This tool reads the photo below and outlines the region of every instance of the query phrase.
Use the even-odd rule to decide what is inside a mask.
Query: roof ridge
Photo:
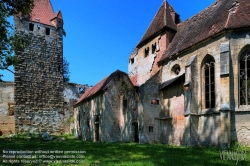
[[[161,7],[166,0],[164,0],[160,7],[155,14],[153,18],[148,26],[146,31],[144,33],[140,41],[142,40],[145,35],[146,35],[147,31],[153,22],[156,16],[161,8]]]
[[[115,75],[118,73],[121,73],[126,74],[126,73],[117,69],[117,70],[112,73],[100,81],[91,88],[86,91],[77,102],[75,105],[76,105],[82,102],[82,101],[87,99],[101,91],[113,77]]]
[[[180,24],[178,27],[176,35],[158,63],[161,64],[168,58],[184,51],[208,39],[217,35],[226,30],[242,28],[250,28],[250,19],[249,15],[250,5],[250,0],[218,0],[212,4],[208,7],[203,10]]]
[[[50,0],[34,0],[34,7],[31,12],[30,15],[30,21],[36,22],[52,26],[54,26],[54,24],[52,24],[51,19],[55,18],[55,15],[60,13],[60,9],[59,12],[55,13],[51,2]]]
[[[137,45],[137,47],[140,47],[140,45],[159,32],[163,29],[167,27],[176,31],[177,27],[175,23],[171,14],[172,10],[175,12],[175,10],[173,10],[173,7],[169,5],[169,3],[165,0],[163,2],[157,11],[151,22],[145,32],[140,41]]]

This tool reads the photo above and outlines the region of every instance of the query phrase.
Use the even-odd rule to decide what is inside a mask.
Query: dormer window
[[[30,23],[29,24],[29,31],[34,31],[34,24]]]
[[[145,49],[145,56],[143,57],[147,57],[149,54],[149,47],[148,47],[146,48]]]
[[[45,31],[46,35],[50,35],[50,28],[46,28]]]

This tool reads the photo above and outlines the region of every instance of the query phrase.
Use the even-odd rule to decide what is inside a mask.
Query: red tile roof
[[[109,77],[109,76],[103,79],[103,80],[98,83],[93,87],[86,91],[77,102],[75,105],[76,105],[83,101],[84,100],[85,100],[90,97],[94,95],[98,92],[101,91],[102,87],[104,87],[104,85]]]
[[[176,31],[177,27],[171,15],[171,12],[175,12],[173,8],[169,5],[167,1],[164,0],[164,1],[153,19],[153,20],[149,26],[147,30],[139,43],[138,43],[137,47],[139,47],[146,41],[151,37],[158,33],[165,28],[169,28]]]
[[[127,74],[119,70],[117,70],[111,74],[107,77],[103,79],[103,80],[98,83],[93,87],[87,90],[81,97],[77,102],[75,105],[75,106],[83,101],[88,99],[93,96],[99,92],[101,92],[103,89],[110,81],[112,79],[118,74],[123,74],[127,75]]]
[[[178,23],[177,32],[171,43],[159,62],[160,63],[172,56],[173,56],[197,44],[202,41],[211,37],[225,30],[239,28],[243,28],[250,27],[250,0],[218,0],[213,4],[204,10],[186,21],[179,24]]]
[[[51,23],[51,19],[57,17],[62,19],[62,16],[61,11],[55,14],[52,7],[50,0],[34,0],[34,7],[31,13],[30,14],[30,19],[31,21],[40,23],[52,26],[55,26]]]

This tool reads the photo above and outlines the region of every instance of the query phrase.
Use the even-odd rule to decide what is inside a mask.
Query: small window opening
[[[127,111],[127,100],[125,100],[127,99],[123,100],[123,113],[126,113]]]
[[[151,99],[151,104],[154,105],[159,105],[159,100],[157,99]]]
[[[175,17],[175,24],[179,24],[181,22],[180,19],[180,14],[179,16],[176,12]]]
[[[145,56],[146,58],[149,54],[149,48],[148,46],[145,50]]]
[[[89,130],[90,127],[90,119],[88,117],[86,122]]]
[[[79,93],[84,93],[85,91],[85,89],[81,87],[79,89]]]
[[[58,72],[62,71],[61,70],[61,66],[59,64],[58,68]]]
[[[153,126],[149,126],[149,133],[153,133]]]
[[[8,116],[13,116],[14,114],[14,104],[12,103],[8,103]]]
[[[34,31],[34,24],[30,23],[29,25],[29,29],[30,31]]]
[[[132,59],[130,60],[132,65],[134,62],[134,58],[130,58]]]
[[[156,50],[156,43],[152,45],[152,54],[154,54]]]
[[[46,28],[46,35],[50,35],[50,28]]]
[[[100,120],[99,115],[96,115],[95,118],[95,123],[99,123]]]
[[[174,76],[175,75],[179,75],[180,71],[180,66],[177,64],[173,66],[171,70]]]

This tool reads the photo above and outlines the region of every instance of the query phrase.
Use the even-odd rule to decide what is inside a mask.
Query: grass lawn
[[[228,160],[222,160],[220,157],[220,153],[221,149],[217,148],[195,147],[180,147],[163,144],[147,144],[125,143],[99,143],[77,140],[70,136],[64,136],[65,140],[59,139],[62,137],[57,137],[52,141],[44,141],[37,138],[30,137],[8,138],[0,137],[0,165],[12,165],[3,162],[7,160],[13,162],[17,162],[17,160],[24,162],[38,162],[34,164],[13,164],[16,165],[34,165],[36,166],[41,165],[45,166],[49,165],[53,166],[66,165],[84,165],[88,166],[93,165],[99,166],[103,165],[112,166],[171,166],[201,166],[206,165],[210,166],[219,165],[225,166],[232,165],[250,166],[250,148],[242,147],[239,148],[235,146],[233,149],[228,149],[227,151],[234,151],[238,150],[238,152],[247,151],[246,160],[242,161]],[[22,154],[21,158],[13,157],[12,151],[19,151],[19,155]],[[55,156],[59,156],[59,159],[51,159]],[[26,159],[32,156],[36,159]],[[74,159],[71,157],[80,157],[80,159]],[[79,164],[73,164],[73,162],[82,162]],[[62,162],[70,162],[67,164],[62,164]],[[67,153],[65,152],[68,151],[67,155],[59,152]],[[53,163],[57,160],[60,163]],[[47,158],[49,153],[51,158]],[[39,156],[42,159],[38,159]]]

